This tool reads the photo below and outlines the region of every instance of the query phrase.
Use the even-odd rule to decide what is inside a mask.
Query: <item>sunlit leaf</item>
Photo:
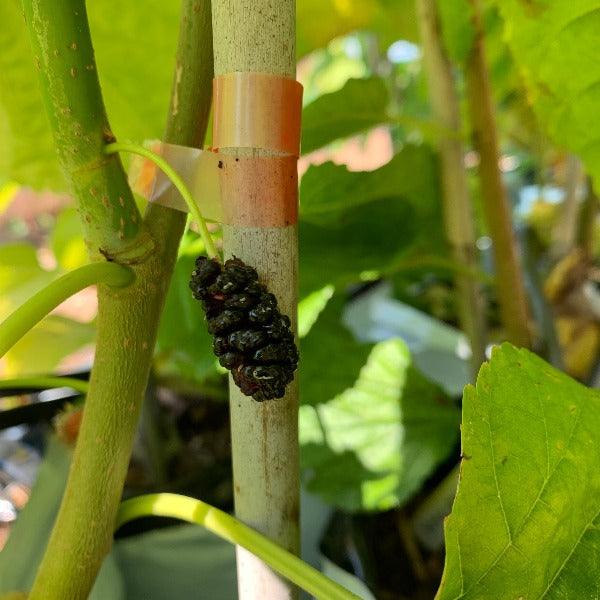
[[[65,270],[71,270],[79,267],[89,262],[88,252],[83,237],[82,228],[79,216],[75,209],[70,208],[61,212],[58,216],[51,233],[51,246],[57,261],[61,268]]]
[[[355,384],[326,403],[314,406],[302,405],[300,415],[300,434],[304,483],[309,491],[317,493],[329,502],[346,510],[385,510],[403,503],[414,493],[439,462],[447,457],[458,436],[459,413],[438,388],[428,382],[410,366],[410,356],[404,343],[399,340],[390,340],[375,345]],[[332,357],[330,364],[339,358]]]
[[[113,130],[119,137],[140,140],[159,137],[162,132],[169,99],[169,93],[173,69],[179,10],[179,3],[148,0],[142,2],[124,3],[113,0],[101,0],[88,3],[90,24],[96,55],[100,80]],[[42,101],[27,32],[19,0],[6,0],[0,4],[0,132],[2,139],[0,150],[0,175],[37,188],[49,188],[57,191],[65,189],[65,181],[59,169],[51,134]]]
[[[596,117],[600,99],[600,64],[595,51],[600,45],[600,0],[577,0],[573,2],[554,2],[550,0],[537,0],[533,2],[525,2],[518,0],[507,0],[497,3],[505,19],[505,30],[507,39],[515,60],[520,67],[529,91],[529,100],[544,129],[555,142],[581,157],[591,175],[597,180],[600,176],[600,126]]]
[[[597,440],[600,427],[600,394],[577,383],[532,354],[506,344],[494,350],[491,361],[481,368],[476,387],[466,387],[463,404],[462,445],[463,458],[459,488],[452,512],[446,523],[446,567],[438,599],[525,598],[563,599],[568,598],[592,598],[597,595],[600,566],[600,445]]]

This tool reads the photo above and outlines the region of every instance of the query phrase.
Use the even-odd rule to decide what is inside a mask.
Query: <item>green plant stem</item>
[[[209,257],[214,258],[218,257],[217,251],[200,210],[191,193],[183,181],[171,166],[159,155],[139,145],[130,143],[112,143],[105,146],[105,151],[108,155],[120,152],[127,152],[139,155],[148,159],[154,163],[166,174],[183,198],[193,218],[197,223],[199,227],[201,237],[204,243]]]
[[[592,256],[594,252],[594,234],[598,209],[598,198],[594,190],[592,178],[588,176],[586,179],[586,186],[587,190],[583,205],[580,211],[580,215],[577,234],[577,243],[588,256]]]
[[[153,243],[142,221],[118,156],[107,158],[102,151],[106,143],[114,139],[107,118],[100,90],[86,13],[85,0],[23,0],[23,9],[30,34],[35,63],[40,78],[42,94],[53,133],[61,165],[77,199],[87,244],[92,255],[103,254],[121,262],[137,262],[151,251]]]
[[[177,255],[178,244],[185,225],[185,214],[161,206],[149,205],[144,219],[145,227],[155,242],[153,251],[133,267],[137,279],[132,285],[118,293],[105,286],[99,288],[98,333],[95,362],[78,439],[62,504],[45,553],[28,600],[83,600],[88,597],[103,560],[112,542],[113,528],[128,465],[140,408],[147,382],[160,315]],[[184,0],[173,90],[165,137],[166,142],[199,147],[205,135],[212,93],[212,41],[209,0]],[[84,111],[98,103],[94,98],[76,98],[81,104],[78,109]],[[107,159],[103,152],[106,139],[98,149],[103,161],[121,165],[116,157]],[[55,20],[47,18],[46,27],[58,27]],[[71,34],[60,26],[64,39],[71,39]],[[74,137],[66,142],[72,144],[81,139]],[[61,4],[45,0],[52,5]]]
[[[443,189],[443,207],[446,235],[454,261],[467,270],[477,270],[477,254],[475,244],[475,230],[466,170],[464,164],[464,149],[460,133],[460,112],[458,95],[455,86],[452,67],[444,47],[439,21],[436,0],[417,0],[416,4],[429,86],[429,94],[434,113],[442,131],[450,131],[449,135],[442,133],[438,137],[441,177]],[[456,272],[454,278],[459,322],[469,341],[471,349],[471,373],[473,382],[485,357],[485,324],[483,296],[476,281],[464,274]]]
[[[151,515],[176,518],[200,525],[228,542],[241,546],[253,553],[278,572],[319,600],[357,600],[358,596],[350,592],[277,544],[230,515],[199,500],[181,495],[165,493],[140,496],[123,502],[117,517],[117,528],[134,519]]]
[[[466,83],[474,145],[479,154],[480,160],[479,168],[480,188],[486,225],[493,242],[494,262],[498,282],[496,287],[502,323],[509,341],[515,345],[530,348],[531,342],[528,324],[528,308],[523,278],[519,265],[515,236],[513,231],[510,204],[501,176],[498,164],[499,156],[498,140],[490,80],[486,62],[480,4],[480,0],[470,0],[473,14],[474,40],[466,65]]]
[[[114,287],[123,287],[131,284],[134,279],[134,272],[127,267],[118,264],[103,261],[85,265],[64,275],[41,290],[29,299],[4,320],[0,325],[0,358],[33,327],[59,305],[74,294],[91,285],[98,284],[104,284]]]
[[[87,381],[79,379],[66,377],[41,377],[25,377],[0,380],[0,390],[25,389],[27,390],[32,389],[53,389],[67,387],[79,392],[83,394],[87,394],[89,386]]]

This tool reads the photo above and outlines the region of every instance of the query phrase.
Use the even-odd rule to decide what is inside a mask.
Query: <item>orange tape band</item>
[[[215,149],[201,150],[157,142],[153,148],[165,158],[190,188],[205,218],[240,227],[283,227],[297,223],[298,216],[298,193],[297,160],[299,153],[302,86],[292,79],[261,73],[232,73],[217,77],[213,82],[214,96],[213,142]],[[167,178],[148,161],[142,161],[129,173],[132,187],[150,200],[172,208],[188,212],[182,197],[173,191]],[[279,156],[238,156],[234,153],[222,154],[218,148],[256,148],[277,152]]]
[[[213,145],[217,148],[259,148],[280,152],[298,157],[300,145],[302,97],[302,87],[300,83],[292,79],[265,73],[255,73],[238,72],[218,76],[213,81],[214,124],[213,129]]]
[[[221,176],[221,199],[224,223],[246,227],[283,227],[297,223],[298,217],[298,189],[297,160],[294,156],[278,157],[236,157],[228,156],[222,161]]]

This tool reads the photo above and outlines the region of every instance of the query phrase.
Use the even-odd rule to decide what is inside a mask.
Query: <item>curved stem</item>
[[[129,285],[134,279],[133,271],[126,267],[112,262],[96,262],[81,267],[64,275],[34,295],[8,317],[0,325],[0,358],[24,335],[55,308],[72,295],[93,284],[106,284],[112,287],[123,287]]]
[[[141,405],[147,383],[160,316],[177,255],[178,244],[185,225],[185,214],[151,203],[147,208],[143,226],[155,244],[153,252],[133,266],[137,278],[132,285],[117,292],[106,286],[100,286],[96,350],[89,391],[67,484],[59,512],[28,600],[83,600],[88,598],[98,571],[112,543],[114,522],[122,494]],[[165,139],[170,143],[200,147],[205,134],[212,93],[212,38],[209,0],[183,0],[180,33],[172,96],[172,108],[168,115]],[[105,162],[120,164],[116,156],[107,160],[104,154],[105,139],[100,150]],[[86,98],[82,98],[80,109],[87,110]],[[47,20],[47,27],[59,26],[53,20]],[[57,6],[69,3],[43,0]],[[62,38],[71,39],[68,31]]]
[[[160,168],[171,181],[185,201],[192,216],[199,226],[201,236],[206,248],[208,256],[215,259],[218,256],[217,251],[204,219],[198,206],[189,190],[183,181],[170,165],[159,155],[142,146],[131,143],[123,143],[118,142],[109,144],[105,148],[105,154],[111,154],[122,152],[128,152],[142,156],[150,160]]]
[[[83,394],[87,394],[89,386],[88,382],[84,380],[68,377],[54,377],[50,376],[46,377],[28,377],[0,380],[0,390],[36,390],[53,389],[67,387],[79,392]]]
[[[95,255],[107,255],[122,263],[137,263],[151,252],[154,244],[142,220],[128,184],[127,178],[118,157],[107,158],[103,153],[104,144],[113,139],[102,98],[87,18],[85,0],[22,0],[23,11],[29,31],[43,98],[62,167],[76,197],[88,248]]]
[[[230,515],[199,500],[185,496],[167,493],[140,496],[123,502],[118,513],[116,528],[134,519],[150,515],[176,518],[203,526],[221,538],[233,544],[241,546],[258,557],[279,573],[318,599],[329,600],[357,600],[358,596],[350,592],[274,542]]]

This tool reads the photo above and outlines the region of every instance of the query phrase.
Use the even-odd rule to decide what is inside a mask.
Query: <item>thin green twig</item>
[[[106,145],[105,150],[106,154],[112,154],[120,152],[127,152],[139,155],[150,160],[160,168],[171,181],[183,198],[190,212],[200,229],[200,233],[205,245],[209,257],[214,258],[218,257],[217,251],[200,210],[191,193],[183,181],[175,171],[162,157],[148,149],[136,144],[127,142],[125,143],[116,142]]]
[[[0,358],[30,330],[47,315],[64,301],[76,293],[91,285],[98,284],[106,284],[113,287],[123,287],[129,285],[134,280],[134,274],[129,268],[119,264],[110,262],[95,262],[83,266],[62,276],[38,292],[17,309],[0,324]]]
[[[122,503],[117,516],[116,529],[134,519],[150,515],[176,518],[200,525],[228,542],[238,545],[251,552],[279,573],[318,599],[327,600],[359,600],[358,596],[352,593],[291,553],[230,515],[199,500],[178,494],[162,493],[146,495],[130,499]]]
[[[0,380],[0,390],[25,389],[53,389],[67,387],[79,392],[83,394],[87,394],[89,385],[87,381],[69,377],[39,376],[37,377],[24,377]]]

